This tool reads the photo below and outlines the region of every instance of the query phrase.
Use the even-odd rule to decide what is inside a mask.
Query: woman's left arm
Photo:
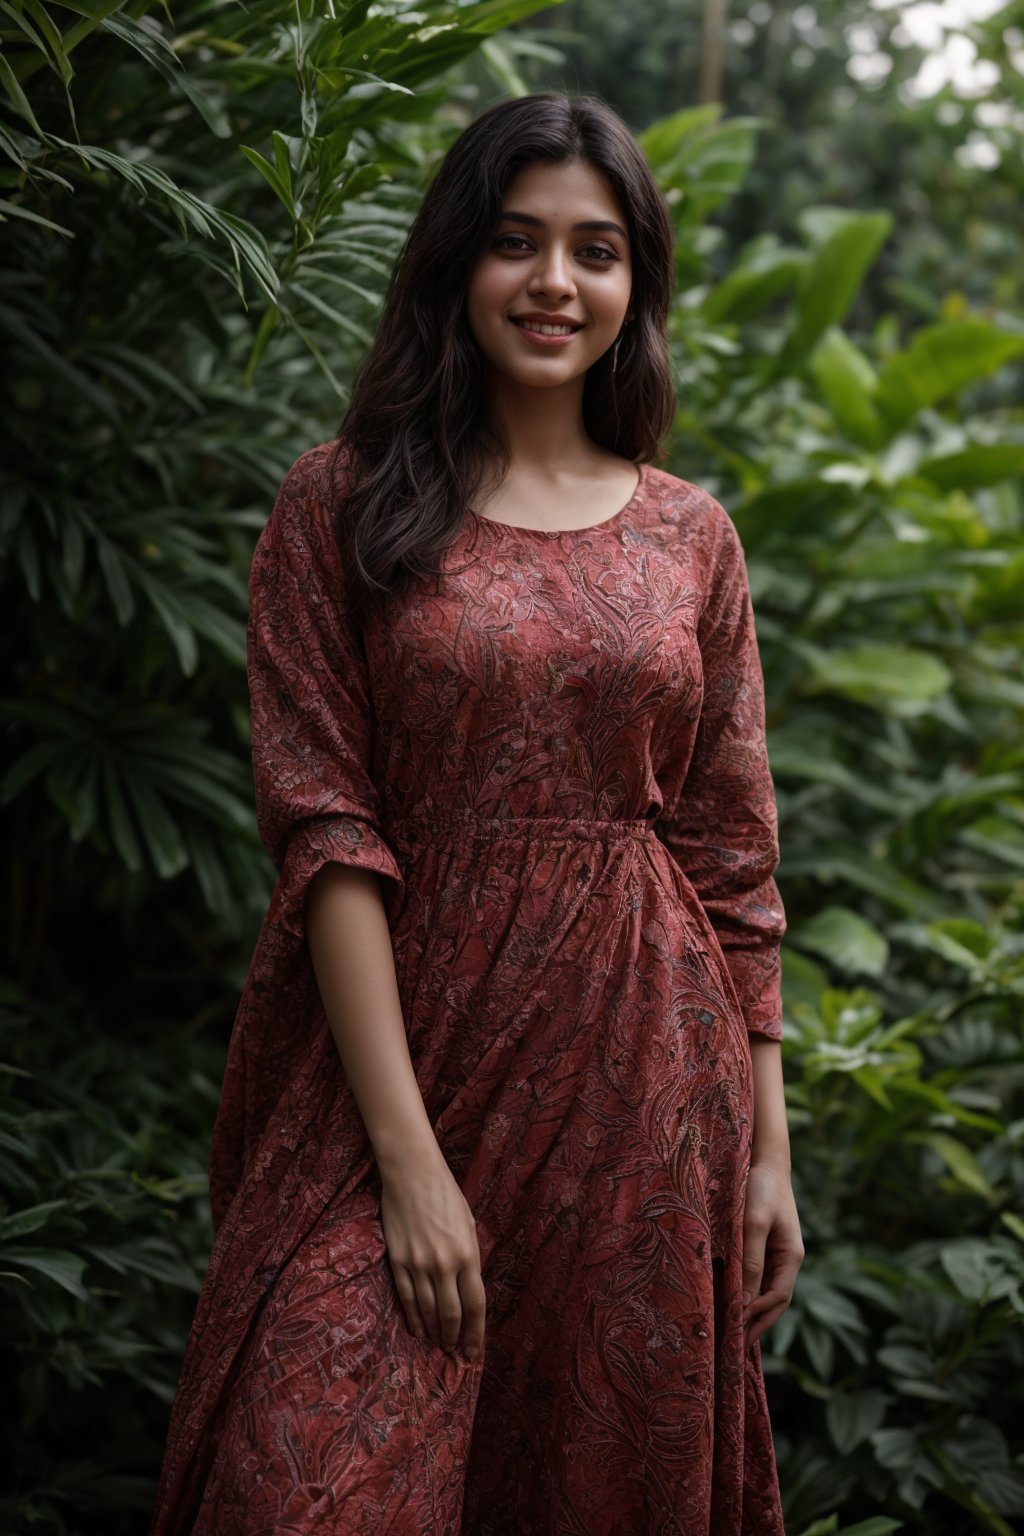
[[[655,828],[693,886],[715,930],[747,1028],[753,1071],[753,1123],[744,1230],[744,1320],[751,1345],[781,1316],[789,1302],[804,1252],[790,1178],[790,1155],[781,1058],[782,1016],[780,945],[786,930],[786,917],[774,874],[779,862],[777,809],[766,744],[764,684],[744,552],[735,526],[720,502],[700,491],[696,532],[707,549],[708,589],[697,627],[703,676],[701,715],[680,798]]]
[[[805,1251],[791,1181],[791,1158],[784,1093],[780,1042],[751,1034],[749,1040],[753,1071],[754,1121],[744,1223],[743,1254],[744,1323],[748,1349],[778,1320],[789,1305]]]

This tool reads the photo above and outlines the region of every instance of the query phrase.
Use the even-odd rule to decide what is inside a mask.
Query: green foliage
[[[242,661],[248,556],[284,470],[301,449],[331,434],[407,226],[436,159],[486,89],[517,90],[560,54],[515,26],[534,0],[306,7],[193,8],[170,21],[105,5],[59,12],[17,0],[0,23],[5,261],[0,277],[7,471],[0,492],[0,529],[10,649],[3,727],[8,969],[0,1063],[0,1309],[7,1397],[2,1428],[19,1470],[0,1509],[3,1530],[118,1534],[141,1527],[209,1237],[204,1173],[224,1043],[270,877],[252,822]],[[783,850],[787,1086],[796,1187],[808,1254],[792,1305],[764,1342],[788,1528],[808,1536],[1009,1532],[1024,1511],[1022,1284],[1024,1280],[1024,875],[1024,523],[1021,323],[948,290],[927,306],[924,326],[867,301],[880,263],[907,258],[906,234],[887,207],[804,198],[791,237],[765,229],[712,270],[722,219],[761,175],[763,118],[675,107],[641,136],[675,219],[678,293],[670,328],[680,394],[669,468],[720,495],[743,534],[758,620]]]
[[[180,1358],[210,1246],[205,1149],[219,1082],[221,1051],[217,1043],[183,1031],[147,1034],[141,1025],[122,1032],[116,1048],[100,1028],[83,1029],[65,1009],[35,1004],[9,987],[4,989],[5,1021],[0,1076],[0,1183],[5,1201],[0,1223],[0,1300],[5,1371],[4,1444],[18,1475],[16,1493],[9,1476],[0,1500],[0,1529],[62,1532],[102,1526],[117,1511],[125,1529],[139,1529],[152,1501],[152,1485]]]

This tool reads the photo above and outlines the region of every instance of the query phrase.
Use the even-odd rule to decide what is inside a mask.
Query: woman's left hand
[[[781,1316],[790,1304],[797,1275],[805,1254],[789,1170],[771,1163],[751,1162],[747,1182],[743,1245],[743,1273],[745,1348],[749,1349]]]

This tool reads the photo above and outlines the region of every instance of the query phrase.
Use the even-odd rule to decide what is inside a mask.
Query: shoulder
[[[305,509],[307,515],[325,507],[330,508],[335,493],[344,483],[346,471],[346,456],[344,452],[338,453],[338,440],[329,440],[305,450],[296,458],[282,479],[275,503],[275,513],[279,505],[285,514],[294,513],[296,508]]]
[[[723,504],[705,488],[650,463],[647,467],[648,500],[654,513],[653,526],[662,527],[673,550],[699,571],[708,584],[713,584],[716,575],[725,566],[743,562],[743,550],[735,524]]]
[[[339,455],[337,440],[330,440],[305,450],[295,459],[280,481],[269,517],[258,541],[255,558],[258,564],[273,550],[299,561],[313,557],[321,561],[332,561],[336,542],[334,535],[334,509],[337,493],[345,481],[345,454]]]

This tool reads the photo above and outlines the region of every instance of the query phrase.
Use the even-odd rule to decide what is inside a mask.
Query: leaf
[[[1024,1244],[1024,1220],[1015,1213],[1003,1211],[1001,1215],[1000,1219],[1019,1240]]]
[[[880,1426],[884,1417],[887,1399],[886,1394],[880,1391],[867,1390],[859,1392],[837,1391],[830,1396],[826,1405],[826,1422],[833,1444],[840,1455],[847,1455],[870,1436],[872,1432]]]
[[[966,1238],[944,1244],[940,1251],[942,1265],[962,1296],[971,1301],[983,1304],[991,1288],[1002,1272],[1004,1263],[998,1251],[982,1239]]]
[[[42,216],[32,210],[11,202],[6,199],[0,199],[0,222],[9,217],[20,218],[33,223],[69,238],[74,238],[74,231]]]
[[[12,1263],[37,1272],[56,1282],[60,1287],[82,1300],[88,1300],[88,1293],[81,1279],[85,1268],[85,1260],[67,1251],[44,1249],[28,1249],[5,1247],[2,1253],[3,1263]]]
[[[935,1372],[935,1363],[922,1348],[903,1344],[892,1344],[884,1346],[877,1351],[876,1357],[881,1365],[894,1374],[913,1378],[926,1379],[931,1378]]]
[[[852,909],[839,906],[829,906],[818,911],[800,925],[794,934],[794,942],[824,956],[840,969],[851,974],[865,973],[876,976],[884,975],[889,959],[889,945],[883,934]]]
[[[1007,1442],[998,1425],[975,1415],[961,1414],[957,1421],[956,1433],[946,1441],[945,1448],[950,1459],[968,1485],[1000,1515],[1024,1515],[1024,1480],[1011,1461]]]
[[[758,314],[795,283],[803,265],[801,254],[789,249],[772,246],[751,251],[713,287],[701,304],[701,318],[709,325],[744,322]]]
[[[48,769],[58,760],[65,750],[63,741],[37,743],[11,765],[0,786],[0,803],[9,804],[26,787]]]
[[[908,1133],[906,1140],[925,1144],[940,1157],[957,1180],[966,1188],[978,1194],[991,1203],[996,1203],[998,1196],[985,1177],[974,1155],[966,1145],[947,1133],[936,1131]]]
[[[162,391],[177,398],[198,416],[205,409],[203,399],[187,385],[185,381],[155,358],[142,354],[136,349],[111,340],[107,340],[92,346],[91,357],[103,359],[112,359],[122,362],[131,375],[145,375]]]
[[[40,140],[45,141],[46,136],[34,114],[27,98],[10,64],[2,52],[0,52],[0,82],[7,91],[12,105],[16,111],[28,121]]]
[[[974,316],[922,328],[915,333],[907,350],[887,357],[880,372],[876,398],[893,431],[902,426],[921,410],[930,407],[989,376],[1008,363],[1024,355],[1024,336],[1003,330],[983,319]]]
[[[930,947],[952,963],[960,966],[974,974],[982,974],[985,968],[981,963],[991,954],[995,942],[993,936],[978,924],[968,919],[947,919],[923,925],[923,936]]]
[[[272,141],[274,149],[275,165],[279,177],[291,196],[292,192],[292,173],[290,149],[290,144],[295,144],[300,147],[298,151],[301,157],[302,139],[288,140],[276,127],[272,132]]]
[[[840,427],[846,435],[862,445],[873,448],[881,447],[883,439],[882,425],[874,401],[876,382],[875,371],[862,351],[836,326],[829,326],[810,359],[810,370]]]
[[[40,1229],[46,1224],[53,1213],[66,1208],[70,1202],[66,1199],[58,1199],[49,1201],[0,1218],[0,1242],[5,1242],[11,1238],[23,1236]]]
[[[960,452],[924,459],[916,467],[915,476],[924,477],[942,489],[977,489],[994,485],[1006,480],[1024,476],[1024,444],[1008,443],[976,444]]]
[[[138,774],[129,774],[126,781],[128,793],[133,802],[139,825],[157,873],[164,879],[169,879],[181,872],[189,862],[187,851],[183,840],[163,801],[146,780]]]
[[[62,531],[62,562],[64,574],[72,594],[77,595],[81,583],[84,566],[85,546],[84,532],[80,521],[73,515],[66,518]]]
[[[885,1085],[885,1081],[876,1067],[868,1065],[854,1067],[850,1075],[857,1084],[888,1112],[892,1112],[893,1102]]]
[[[826,1382],[831,1379],[834,1362],[834,1342],[832,1333],[819,1323],[806,1317],[801,1322],[799,1334],[819,1381]]]
[[[141,851],[124,796],[117,769],[109,759],[104,759],[102,766],[102,772],[107,808],[114,845],[123,862],[129,869],[137,872],[144,866]]]
[[[123,626],[127,625],[135,612],[135,602],[127,577],[121,555],[110,541],[101,536],[97,543],[97,551],[100,564],[114,608],[118,623]]]
[[[198,665],[198,646],[193,628],[193,622],[187,600],[178,592],[163,582],[140,570],[139,579],[149,601],[161,620],[174,646],[182,673],[186,676],[193,676]]]
[[[28,524],[24,524],[19,530],[15,546],[17,558],[28,590],[33,602],[38,602],[41,596],[40,565],[38,549],[32,530]]]
[[[295,216],[295,205],[290,183],[284,183],[276,166],[272,165],[259,152],[247,145],[239,144],[239,150],[256,168],[266,180],[294,220]]]
[[[211,132],[219,138],[228,138],[230,134],[230,122],[223,106],[217,100],[211,98],[186,74],[176,53],[148,18],[144,17],[137,21],[123,11],[116,15],[109,15],[104,22],[104,28],[140,54],[151,68],[155,69],[173,89],[184,94],[204,119]]]
[[[214,842],[191,818],[186,825],[186,837],[192,864],[205,902],[210,911],[219,915],[227,913],[231,906],[232,894],[220,852]]]
[[[804,211],[799,221],[820,243],[806,260],[797,293],[794,318],[778,364],[780,370],[790,368],[805,357],[829,327],[839,325],[845,318],[860,289],[868,270],[889,234],[892,226],[892,216],[887,213],[851,213],[841,208],[818,208]]]
[[[927,701],[936,698],[950,688],[952,681],[951,673],[942,661],[929,653],[885,645],[866,645],[844,650],[838,649],[817,655],[812,662],[813,682],[811,691],[831,691],[881,707],[889,700]]]

